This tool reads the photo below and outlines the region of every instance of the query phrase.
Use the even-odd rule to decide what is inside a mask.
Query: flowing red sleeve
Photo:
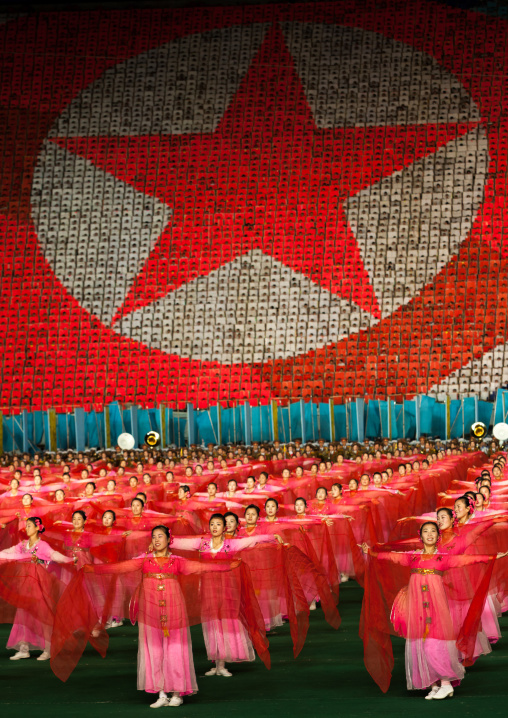
[[[80,570],[66,588],[58,603],[53,632],[51,650],[51,667],[56,676],[63,681],[67,680],[79,661],[88,641],[104,658],[107,650],[109,638],[103,627],[109,617],[113,615],[129,615],[129,602],[141,580],[141,567],[144,559],[138,559],[115,564],[94,565],[86,566],[86,571]]]
[[[296,546],[283,546],[276,544],[260,544],[240,552],[242,559],[250,567],[255,592],[264,613],[265,622],[269,624],[271,617],[276,614],[287,615],[289,620],[295,658],[300,652],[305,642],[309,624],[309,605],[315,598],[320,600],[327,622],[336,629],[340,624],[340,618],[336,605],[339,596],[332,593],[330,586],[322,568],[316,564]]]
[[[17,518],[11,520],[5,524],[5,528],[0,533],[0,551],[4,550],[13,546],[19,543],[19,522]]]
[[[390,613],[395,598],[401,589],[409,584],[410,569],[400,564],[387,561],[381,562],[370,556],[367,559],[364,577],[364,595],[360,620],[360,628],[359,633],[364,645],[364,663],[367,670],[373,679],[384,693],[389,689],[394,661],[391,640],[391,634],[395,633],[390,620]]]
[[[20,608],[26,610],[46,628],[52,628],[57,604],[63,587],[60,581],[42,565],[28,560],[1,560],[0,565],[0,623],[12,623],[16,609]]]

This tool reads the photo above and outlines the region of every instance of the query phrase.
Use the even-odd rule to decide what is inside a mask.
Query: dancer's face
[[[131,507],[132,515],[136,517],[137,517],[141,516],[143,508],[143,507],[140,501],[135,499],[132,503]]]
[[[31,521],[27,521],[26,524],[26,533],[29,539],[30,538],[38,534],[38,530],[34,523]]]
[[[154,548],[156,552],[162,552],[166,550],[168,546],[169,542],[168,538],[165,532],[160,529],[156,529],[152,534],[152,543]]]
[[[74,530],[82,530],[84,526],[84,520],[81,514],[74,514],[72,518],[72,522]]]
[[[327,494],[326,489],[322,488],[319,488],[316,493],[316,497],[318,501],[325,501],[327,497]]]
[[[298,499],[295,503],[295,513],[298,515],[304,515],[305,513],[306,507],[304,501]]]
[[[246,525],[249,526],[255,526],[257,522],[258,518],[258,515],[255,509],[247,509],[245,513],[245,517]]]
[[[112,526],[114,522],[113,514],[111,512],[107,512],[103,515],[102,519],[102,523],[104,527],[108,528]]]
[[[237,530],[238,524],[234,516],[227,516],[226,519],[226,529],[228,533],[233,533]]]
[[[455,513],[458,519],[460,520],[464,518],[468,515],[468,510],[467,510],[465,502],[461,500],[459,500],[455,502],[454,507]]]
[[[450,528],[453,524],[453,520],[446,511],[439,511],[437,514],[437,522],[441,531]]]
[[[424,545],[430,547],[436,545],[438,537],[438,532],[435,526],[431,524],[427,524],[423,526],[421,533],[421,538]]]
[[[222,520],[216,518],[211,520],[209,526],[211,535],[214,537],[218,537],[222,535],[224,531],[224,524]]]
[[[266,515],[269,517],[273,517],[276,515],[277,511],[277,506],[274,501],[270,501],[266,504],[265,509]]]

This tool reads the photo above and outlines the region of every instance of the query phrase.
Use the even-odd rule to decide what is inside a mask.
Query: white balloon
[[[495,425],[493,429],[493,433],[494,437],[500,441],[504,441],[508,439],[508,423],[500,422]]]
[[[123,433],[118,436],[117,443],[119,447],[123,450],[130,450],[134,447],[135,443],[134,436],[128,433]]]

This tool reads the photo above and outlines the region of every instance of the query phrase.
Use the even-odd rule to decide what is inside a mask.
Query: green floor
[[[179,718],[255,718],[288,718],[294,716],[374,716],[381,712],[395,716],[430,716],[436,713],[437,705],[423,700],[423,693],[406,691],[403,656],[403,641],[396,640],[394,677],[388,694],[383,695],[365,671],[362,660],[362,645],[358,637],[358,623],[361,601],[361,590],[355,583],[344,585],[341,594],[340,609],[343,621],[338,633],[329,628],[319,610],[312,614],[310,631],[303,651],[296,661],[292,658],[288,626],[281,628],[270,639],[272,669],[268,672],[259,662],[234,666],[234,678],[203,677],[208,667],[200,627],[193,629],[193,643],[199,693],[187,699],[178,712]],[[79,718],[102,718],[108,716],[130,717],[149,713],[150,697],[136,690],[137,630],[130,626],[112,630],[109,656],[104,660],[89,649],[66,685],[54,678],[48,664],[31,661],[9,662],[7,649],[0,649],[0,717],[5,718],[25,716]],[[506,716],[508,695],[508,640],[500,642],[491,655],[482,659],[470,671],[453,699],[438,704],[440,716],[474,716],[488,711],[489,716]],[[0,629],[0,645],[5,646],[9,628],[3,625]],[[508,617],[502,619],[502,633],[508,633]]]

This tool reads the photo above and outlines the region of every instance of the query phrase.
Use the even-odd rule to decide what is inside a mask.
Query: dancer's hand
[[[280,535],[278,534],[274,534],[274,538],[276,538],[279,544],[283,544],[284,542]]]
[[[363,542],[361,545],[362,550],[364,554],[369,554],[370,549],[367,543]]]
[[[126,531],[122,534],[122,536],[127,537],[133,532],[130,530]]]

